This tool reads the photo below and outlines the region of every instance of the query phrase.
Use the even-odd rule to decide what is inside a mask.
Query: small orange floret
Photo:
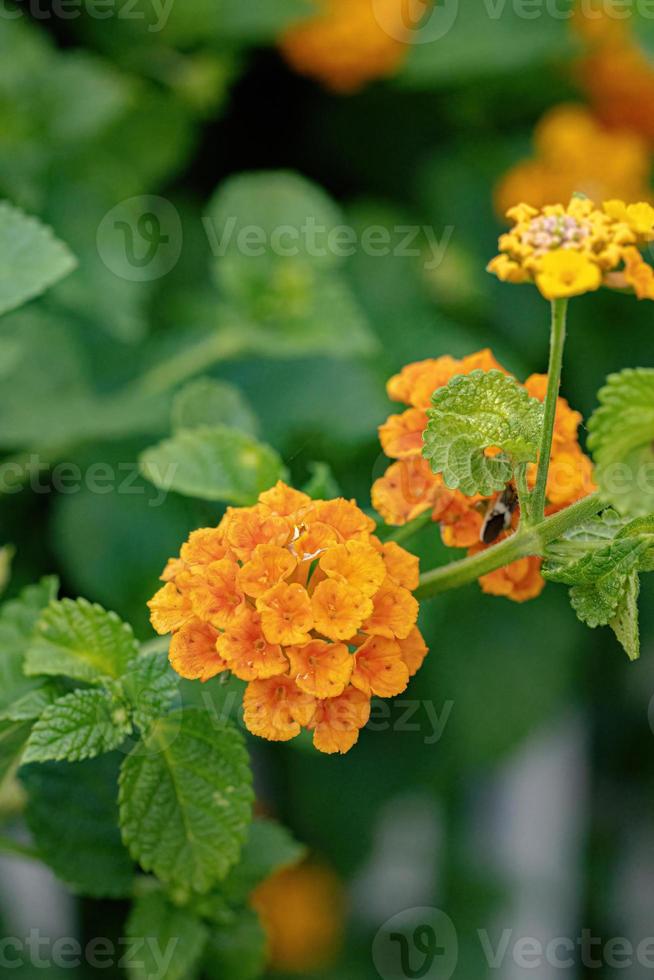
[[[189,566],[203,566],[208,565],[215,561],[231,556],[229,552],[229,548],[225,542],[223,532],[218,528],[201,528],[191,533],[188,539],[182,546],[180,556],[183,562]]]
[[[217,628],[226,629],[236,621],[243,611],[244,595],[238,581],[239,566],[229,559],[220,559],[203,568],[202,572],[197,573],[191,577],[188,587],[189,593],[195,616],[210,623]]]
[[[363,625],[363,630],[368,633],[391,638],[406,638],[416,623],[419,609],[417,601],[409,591],[399,586],[388,577],[373,598],[373,612]]]
[[[383,476],[376,480],[372,488],[371,498],[374,507],[388,525],[401,526],[416,518],[434,505],[441,482],[431,471],[427,459],[412,458],[391,464]]]
[[[424,411],[416,408],[411,408],[400,414],[391,415],[385,423],[379,427],[379,436],[382,449],[389,458],[402,459],[421,455],[423,444],[423,434],[428,422],[427,416]]]
[[[394,583],[413,592],[418,586],[419,582],[419,559],[393,541],[388,541],[380,548],[387,575]]]
[[[402,656],[401,649],[397,641],[380,636],[371,636],[355,653],[355,666],[352,676],[352,684],[366,696],[392,697],[404,691],[409,681],[409,669]]]
[[[210,625],[194,619],[185,624],[173,635],[170,646],[169,657],[171,665],[178,675],[186,679],[206,681],[227,670],[228,666],[217,652],[216,643],[219,633]]]
[[[314,715],[308,727],[314,731],[314,745],[321,752],[331,754],[348,752],[358,741],[360,730],[366,726],[370,716],[370,698],[361,691],[349,686],[339,697],[318,701]]]
[[[247,605],[242,616],[219,637],[217,645],[218,652],[235,675],[242,680],[266,679],[288,672],[288,662],[279,645],[269,643],[263,634],[260,615],[253,609]]]
[[[269,490],[263,492],[259,498],[259,504],[272,514],[282,517],[287,517],[295,515],[312,504],[312,500],[307,494],[289,487],[280,480],[276,485]]]
[[[291,528],[288,519],[279,517],[271,513],[267,508],[256,505],[250,508],[235,509],[229,508],[225,517],[225,529],[227,541],[238,559],[244,562],[248,561],[257,546],[261,544],[272,544],[285,547],[291,536]]]
[[[243,701],[245,725],[251,733],[273,741],[287,741],[295,737],[300,733],[301,727],[309,725],[316,709],[316,702],[313,697],[300,690],[291,678],[282,676],[264,680],[255,680],[250,682],[245,692]]]
[[[312,605],[315,628],[317,632],[333,640],[347,640],[353,637],[364,621],[372,613],[373,605],[371,599],[359,591],[341,582],[328,578],[317,585],[313,594]]]
[[[148,603],[152,626],[158,634],[163,635],[179,629],[192,618],[193,613],[189,599],[179,591],[173,582],[167,582]]]
[[[386,574],[383,560],[371,545],[354,540],[341,545],[337,545],[329,550],[320,560],[320,568],[328,577],[345,584],[369,597],[375,594],[381,585]]]
[[[487,594],[507,597],[516,602],[523,602],[539,596],[546,584],[540,572],[542,562],[540,558],[533,556],[520,559],[506,566],[481,577],[479,581],[482,589]]]
[[[261,615],[263,632],[268,642],[276,644],[301,644],[308,640],[308,635],[314,624],[311,602],[306,591],[300,584],[280,582],[257,599],[257,608]]]
[[[415,675],[422,666],[424,660],[428,653],[428,649],[420,632],[416,626],[405,639],[397,640],[402,658],[408,669],[411,677]]]
[[[374,532],[376,526],[375,521],[370,518],[356,505],[355,501],[341,498],[331,500],[315,502],[306,519],[311,523],[317,521],[325,524],[336,530],[343,540],[348,540],[366,535]]]
[[[255,548],[250,560],[244,564],[239,573],[239,584],[246,595],[252,598],[258,598],[280,581],[289,578],[298,563],[288,548],[283,548],[276,545],[262,544]]]
[[[320,640],[313,640],[306,644],[287,648],[287,652],[290,662],[290,674],[301,690],[320,699],[333,698],[342,694],[349,682],[353,667],[353,659],[347,647],[342,643],[330,643]]]

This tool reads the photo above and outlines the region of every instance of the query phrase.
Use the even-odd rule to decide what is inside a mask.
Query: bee
[[[504,530],[508,530],[511,526],[513,514],[518,504],[518,496],[513,486],[509,484],[500,496],[488,506],[480,533],[480,541],[485,544],[492,544]]]

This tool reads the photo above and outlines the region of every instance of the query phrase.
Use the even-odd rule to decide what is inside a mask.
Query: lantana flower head
[[[298,735],[303,727],[313,732],[314,746],[326,753],[349,751],[369,718],[371,696],[390,697],[402,692],[428,651],[416,626],[418,605],[411,592],[418,586],[418,559],[393,542],[383,543],[374,535],[375,523],[351,500],[318,501],[281,483],[263,493],[253,507],[230,508],[218,526],[194,531],[161,575],[165,583],[149,602],[152,624],[159,634],[171,633],[170,662],[181,677],[206,681],[226,671],[249,683],[244,694],[244,719],[249,731],[270,740],[286,741]]]
[[[318,80],[328,88],[339,93],[354,92],[373,80],[394,74],[406,56],[407,46],[403,41],[403,0],[377,0],[374,4],[369,0],[319,0],[319,9],[316,15],[292,25],[280,39],[279,45],[284,57],[295,70]]]
[[[643,259],[639,248],[654,239],[654,208],[645,202],[628,205],[618,200],[607,201],[599,209],[587,198],[573,197],[567,207],[559,204],[545,206],[541,210],[522,203],[510,209],[506,215],[513,221],[513,227],[499,238],[500,254],[491,261],[487,269],[503,281],[514,283],[534,282],[544,297],[551,300],[576,296],[605,286],[621,289],[632,289],[639,299],[654,299],[654,277],[650,276],[651,268]]]
[[[486,547],[481,539],[485,518],[500,496],[467,496],[446,486],[440,474],[434,474],[422,454],[423,434],[428,422],[426,411],[434,391],[457,375],[470,373],[474,369],[506,371],[487,348],[460,360],[447,356],[410,364],[388,381],[387,388],[389,396],[410,406],[401,414],[391,416],[380,428],[380,440],[386,455],[395,460],[372,487],[372,504],[388,525],[402,526],[427,511],[439,525],[443,541],[448,547],[465,548],[472,554]],[[546,514],[552,514],[593,492],[592,463],[579,447],[578,430],[583,416],[570,407],[566,399],[558,397],[552,451],[546,491]],[[539,595],[545,583],[540,573],[541,560],[537,557],[528,557],[479,579],[483,591],[521,602]],[[547,375],[533,374],[523,384],[531,396],[544,402],[547,386]],[[527,472],[528,485],[535,486],[537,467],[531,463]],[[519,521],[519,507],[513,512],[513,526],[502,533],[511,533]]]

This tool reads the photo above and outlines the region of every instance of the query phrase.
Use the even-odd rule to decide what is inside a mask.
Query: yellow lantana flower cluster
[[[654,299],[654,270],[643,259],[638,247],[654,239],[654,208],[647,203],[627,204],[618,200],[607,201],[599,208],[586,198],[573,197],[567,207],[557,204],[538,209],[523,203],[510,209],[506,215],[513,221],[513,227],[499,239],[500,254],[489,263],[488,270],[504,281],[515,283],[534,282],[544,297],[551,300],[575,296],[598,289],[601,285],[621,289],[632,289],[639,299]]]
[[[392,415],[379,429],[381,445],[386,455],[396,460],[372,487],[372,504],[389,525],[402,525],[430,510],[433,522],[439,522],[443,541],[449,547],[465,548],[474,553],[486,547],[481,539],[485,519],[500,497],[466,496],[459,491],[446,487],[440,474],[434,474],[422,455],[423,435],[428,423],[427,410],[430,406],[433,391],[446,384],[456,375],[467,374],[476,369],[506,371],[497,361],[490,350],[486,349],[459,360],[446,356],[410,364],[388,381],[387,388],[389,397],[410,406],[403,413]],[[578,439],[578,429],[583,417],[571,408],[564,398],[558,397],[552,451],[546,493],[546,514],[552,514],[594,491],[591,460],[582,452]],[[529,556],[479,579],[484,592],[522,601],[538,596],[545,583],[540,573],[541,559]],[[534,373],[523,385],[531,396],[544,402],[548,377]],[[536,465],[530,465],[527,482],[533,487],[536,479]],[[513,528],[519,519],[519,507],[513,511]]]
[[[340,93],[354,92],[373,80],[394,74],[404,59],[408,47],[401,41],[403,0],[365,0],[319,0],[320,11],[316,16],[293,25],[280,40],[279,47],[286,61],[298,72],[316,79],[333,91]]]
[[[180,676],[205,681],[227,670],[248,683],[244,698],[244,723],[253,734],[275,741],[291,740],[305,727],[313,732],[314,746],[324,753],[346,752],[357,742],[359,731],[369,721],[371,696],[390,697],[402,692],[428,651],[417,628],[418,604],[411,592],[418,586],[419,560],[393,542],[383,543],[373,534],[376,524],[349,499],[318,501],[281,483],[261,494],[255,506],[229,509],[217,527],[196,530],[182,547],[179,557],[170,560],[162,576],[165,584],[149,602],[152,624],[159,634],[171,633],[170,662]]]
[[[534,135],[535,155],[530,159],[521,161],[509,170],[498,184],[494,195],[496,211],[502,216],[514,205],[524,202],[539,210],[552,201],[568,200],[576,192],[583,193],[593,200],[605,200],[620,196],[632,200],[645,200],[649,198],[650,152],[646,141],[636,133],[620,129],[609,129],[597,120],[589,109],[581,105],[563,104],[555,107],[546,113],[536,127]]]

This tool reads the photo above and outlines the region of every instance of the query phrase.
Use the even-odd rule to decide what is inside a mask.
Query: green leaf
[[[150,980],[155,977],[159,980],[188,980],[195,975],[209,936],[207,927],[187,909],[173,906],[161,891],[154,891],[137,898],[128,919],[126,932],[131,948],[128,958],[128,975],[131,980]]]
[[[122,684],[125,695],[133,706],[132,718],[137,727],[146,731],[153,721],[165,713],[178,695],[179,679],[171,667],[166,656],[159,653],[141,653],[129,662]]]
[[[632,538],[613,542],[607,547],[592,552],[575,562],[556,571],[544,570],[545,577],[571,586],[570,596],[573,607],[581,620],[591,627],[608,624],[615,614],[623,597],[628,577],[632,571],[637,570],[640,560],[652,546],[652,541],[645,538]]]
[[[41,612],[56,595],[59,582],[53,577],[45,578],[37,585],[29,586],[22,591],[18,598],[7,601],[0,609],[0,711],[5,711],[44,683],[42,679],[27,678],[24,673],[23,664],[26,651],[32,639]]]
[[[253,436],[257,436],[259,425],[256,416],[239,389],[229,383],[209,378],[200,378],[191,382],[180,390],[174,398],[172,409],[172,425],[173,431],[209,426],[220,425],[241,431]]]
[[[573,42],[569,27],[574,0],[561,0],[555,16],[550,16],[546,7],[538,7],[535,12],[503,0],[478,4],[466,4],[446,0],[437,4],[416,5],[417,14],[426,11],[424,19],[415,25],[407,43],[407,62],[396,83],[412,89],[428,90],[497,78],[511,77],[529,70],[541,70],[549,64],[556,64],[571,51]]]
[[[546,549],[547,566],[548,573],[553,573],[560,567],[564,567],[583,557],[592,551],[600,549],[612,542],[620,531],[630,523],[611,508],[607,508],[599,514],[594,516],[584,523],[567,531],[563,536],[552,543]]]
[[[46,684],[33,689],[4,709],[0,710],[0,720],[23,721],[36,719],[41,715],[45,708],[52,704],[61,693],[55,684]]]
[[[18,761],[28,740],[32,724],[28,721],[8,721],[0,721],[0,784]]]
[[[341,491],[328,462],[309,462],[308,468],[311,475],[308,481],[302,488],[303,492],[307,493],[312,499],[332,499],[341,495]]]
[[[486,496],[502,489],[511,478],[515,464],[536,461],[543,416],[543,405],[532,397],[513,379],[496,370],[486,372],[475,371],[468,375],[455,377],[445,386],[435,391],[432,397],[433,408],[428,411],[429,421],[424,437],[425,444],[423,452],[435,473],[442,473],[446,485],[470,496],[480,493]],[[486,456],[485,450],[495,446],[503,451],[500,455]]]
[[[244,908],[238,912],[236,919],[228,925],[217,928],[212,932],[204,962],[204,971],[209,980],[257,980],[265,971],[267,955],[267,946],[266,935],[256,913],[252,909]]]
[[[142,474],[159,488],[207,500],[222,501],[238,505],[252,504],[262,491],[269,488],[285,475],[285,469],[279,456],[272,448],[257,441],[245,433],[222,426],[206,426],[195,429],[180,431],[174,436],[145,451],[139,459]]]
[[[47,763],[26,767],[19,773],[28,793],[26,816],[28,825],[42,858],[64,882],[77,892],[96,897],[119,897],[130,895],[134,877],[133,866],[128,853],[122,845],[118,828],[117,787],[118,756],[108,755],[93,760],[77,763]]]
[[[0,314],[16,308],[28,300],[40,294],[75,268],[76,263],[72,254],[64,244],[55,238],[51,230],[36,219],[26,215],[21,211],[5,202],[0,202]]]
[[[595,478],[606,501],[614,505],[622,514],[639,515],[654,512],[654,369],[640,368],[626,370],[609,376],[606,384],[598,394],[600,404],[588,422],[589,435],[588,442],[596,465]]]
[[[220,887],[220,891],[233,904],[245,904],[255,887],[275,872],[299,862],[306,856],[307,850],[305,846],[297,842],[283,826],[269,819],[257,819],[252,822],[240,860]]]
[[[129,714],[124,705],[119,704],[108,692],[96,689],[75,691],[57,700],[46,708],[32,730],[23,759],[23,763],[65,760],[71,762],[80,761],[117,749],[132,730]]]
[[[239,856],[251,817],[252,779],[243,738],[235,728],[217,723],[208,725],[206,713],[199,708],[174,711],[154,725],[142,745],[138,745],[126,759],[121,770],[120,789],[120,819],[124,840],[133,856],[146,871],[152,871],[167,884],[205,892],[226,875]]]
[[[80,598],[76,600],[64,599],[50,604],[39,621],[37,635],[29,647],[25,660],[26,674],[62,675],[90,683],[98,683],[108,679],[116,679],[124,673],[127,663],[139,650],[131,628],[120,620],[116,614]]]
[[[622,598],[614,616],[609,622],[618,640],[631,660],[636,661],[640,655],[640,643],[638,605],[638,598],[640,590],[640,580],[637,572],[632,572],[628,577]]]

